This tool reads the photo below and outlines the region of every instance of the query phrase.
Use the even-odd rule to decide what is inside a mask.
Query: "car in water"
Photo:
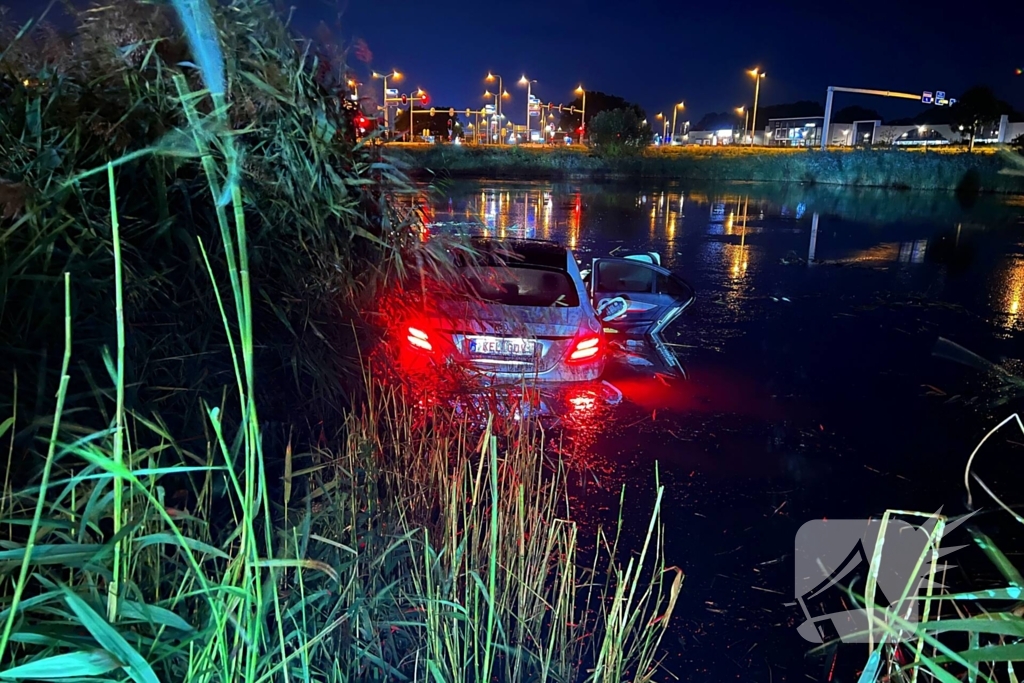
[[[571,250],[555,242],[539,240],[500,240],[477,237],[470,240],[474,259],[452,254],[465,285],[464,295],[431,296],[424,303],[422,315],[409,320],[399,334],[404,356],[462,369],[488,381],[512,381],[561,382],[597,380],[603,374],[610,350],[609,335],[645,335],[658,333],[694,301],[692,287],[661,266],[657,255],[593,259],[586,280]]]

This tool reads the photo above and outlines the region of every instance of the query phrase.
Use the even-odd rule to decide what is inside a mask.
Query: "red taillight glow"
[[[415,327],[409,327],[407,339],[411,345],[420,349],[428,351],[432,351],[432,346],[425,332]]]
[[[597,336],[591,336],[582,338],[576,342],[568,358],[569,362],[589,360],[596,358],[601,351],[601,338]]]

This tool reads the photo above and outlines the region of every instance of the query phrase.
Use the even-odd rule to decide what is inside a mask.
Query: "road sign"
[[[540,112],[538,111],[540,110],[530,110],[529,114],[531,118],[532,117],[539,117]]]
[[[946,93],[943,91],[936,91],[935,94],[935,100],[937,104],[940,100],[945,100],[946,98]]]
[[[455,116],[455,112],[454,108],[450,108],[448,114],[449,112],[449,117],[453,117]]]
[[[491,104],[487,104],[484,108],[484,112],[489,114],[495,112],[495,106]]]
[[[935,105],[940,106],[945,106],[949,104],[949,100],[943,97],[942,98],[936,97],[935,101]]]
[[[399,93],[398,89],[394,89],[390,88],[386,90],[386,95],[390,97],[397,97]]]
[[[948,101],[950,106],[954,105],[957,103],[957,99],[955,98],[949,98],[949,100]]]
[[[929,91],[923,91],[921,99],[922,103],[927,104],[931,104],[933,101],[933,93]]]

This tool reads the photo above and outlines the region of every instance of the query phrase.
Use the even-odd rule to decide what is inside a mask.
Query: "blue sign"
[[[935,96],[935,100],[938,101],[945,100],[946,98],[946,93],[943,91],[936,91]]]
[[[926,91],[922,93],[921,101],[925,104],[931,104],[933,101],[933,92]]]

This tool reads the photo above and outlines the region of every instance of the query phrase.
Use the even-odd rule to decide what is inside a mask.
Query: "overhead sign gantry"
[[[934,104],[938,106],[952,105],[956,103],[955,99],[947,99],[943,91],[932,92],[927,90],[920,94],[915,94],[881,90],[828,86],[824,116],[824,127],[821,138],[820,148],[823,152],[829,143],[833,97],[835,92],[841,92],[916,100],[926,104]]]

